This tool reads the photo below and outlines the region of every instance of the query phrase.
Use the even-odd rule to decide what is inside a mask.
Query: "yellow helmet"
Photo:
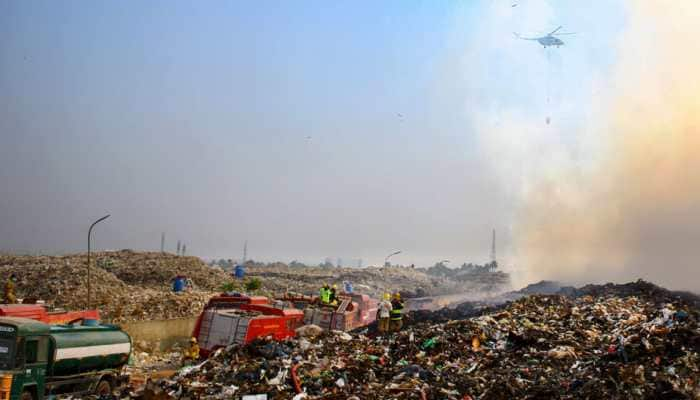
[[[194,344],[195,343],[197,343],[197,339],[194,337],[193,336],[190,340],[190,342]]]
[[[389,293],[385,293],[383,296],[384,300],[389,300],[391,299],[391,295]]]
[[[394,294],[394,298],[397,299],[401,299],[401,296],[399,292],[397,292]]]
[[[335,284],[333,284],[332,287],[333,289],[337,289],[337,285]]]

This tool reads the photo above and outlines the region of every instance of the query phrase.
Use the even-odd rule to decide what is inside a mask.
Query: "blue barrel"
[[[347,281],[345,281],[344,284],[344,289],[346,293],[353,293],[353,287],[351,282]]]
[[[186,283],[186,278],[184,277],[177,277],[174,279],[173,286],[173,291],[176,292],[180,292],[184,290]]]
[[[236,278],[239,279],[243,279],[245,272],[245,270],[243,266],[241,265],[236,265],[234,273]]]

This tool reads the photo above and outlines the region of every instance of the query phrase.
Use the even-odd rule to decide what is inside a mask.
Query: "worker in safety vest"
[[[404,307],[404,303],[401,299],[400,293],[396,292],[391,302],[392,308],[390,312],[390,327],[392,332],[398,332],[402,327],[402,319],[403,315],[402,312]]]
[[[320,300],[322,304],[327,304],[329,303],[330,295],[330,291],[329,286],[326,282],[320,290],[319,295]]]
[[[337,305],[337,292],[336,294],[337,289],[337,285],[335,284],[333,284],[333,285],[329,291],[329,301],[328,299],[329,304],[333,305]]]
[[[198,360],[199,356],[200,349],[198,345],[197,340],[194,336],[190,340],[189,348],[184,351],[183,360],[183,364],[186,365],[193,363]]]
[[[4,295],[3,302],[6,304],[13,304],[18,303],[14,291],[16,278],[13,273],[6,282],[4,289]]]
[[[389,331],[390,325],[390,316],[392,309],[391,297],[389,293],[385,293],[382,300],[378,306],[377,316],[378,324],[378,330],[379,334],[383,334]]]

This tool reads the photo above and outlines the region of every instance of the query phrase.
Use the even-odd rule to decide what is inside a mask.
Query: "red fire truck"
[[[320,304],[317,296],[305,296],[292,293],[286,293],[282,300],[290,302],[297,308],[304,310],[304,323],[317,325],[326,330],[336,330],[347,331],[371,324],[376,318],[378,302],[367,295],[355,293],[343,293],[338,295],[339,303],[335,306],[326,305]]]
[[[234,343],[245,344],[250,342],[257,338],[270,336],[277,340],[294,336],[295,329],[303,325],[304,312],[296,309],[272,306],[266,297],[256,296],[247,296],[239,294],[222,294],[211,299],[198,318],[192,336],[198,339],[201,356],[206,357],[212,352]]]

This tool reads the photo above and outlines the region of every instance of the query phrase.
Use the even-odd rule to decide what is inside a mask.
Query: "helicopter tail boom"
[[[532,38],[524,37],[515,32],[513,32],[516,38],[524,40],[537,40],[540,38]]]

